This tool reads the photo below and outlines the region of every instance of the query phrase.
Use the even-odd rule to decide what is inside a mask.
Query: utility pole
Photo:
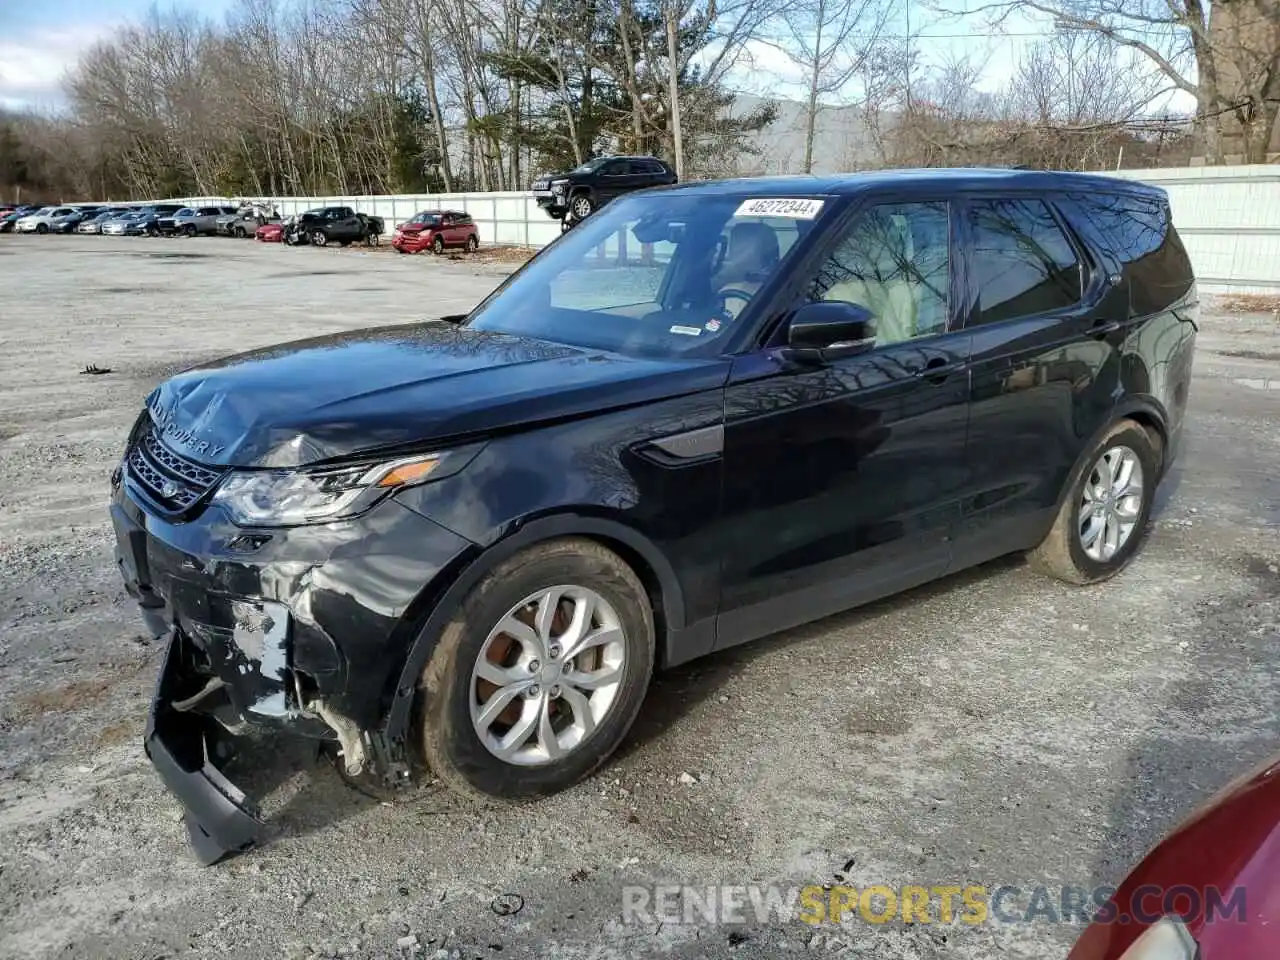
[[[676,4],[677,0],[668,0],[666,7],[666,27],[669,64],[669,84],[670,116],[672,128],[674,159],[677,180],[684,181],[684,170],[682,144],[681,117],[678,83],[678,13]]]

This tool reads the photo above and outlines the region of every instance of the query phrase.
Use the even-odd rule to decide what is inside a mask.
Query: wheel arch
[[[660,549],[641,532],[613,518],[567,512],[543,516],[523,523],[485,548],[479,548],[449,576],[447,585],[427,585],[416,601],[406,617],[414,624],[412,637],[392,690],[383,730],[385,740],[407,754],[406,740],[412,716],[418,681],[441,633],[470,590],[503,560],[539,543],[573,537],[593,540],[618,554],[632,568],[646,590],[654,613],[655,641],[658,665],[664,663],[667,636],[685,626],[684,594],[674,570]]]
[[[1055,515],[1078,480],[1080,474],[1089,464],[1089,455],[1101,438],[1121,420],[1131,420],[1138,424],[1151,440],[1152,445],[1160,459],[1159,475],[1162,476],[1166,465],[1165,456],[1168,449],[1168,428],[1163,409],[1152,399],[1134,396],[1122,399],[1115,408],[1112,415],[1082,445],[1076,460],[1059,495],[1054,510]]]

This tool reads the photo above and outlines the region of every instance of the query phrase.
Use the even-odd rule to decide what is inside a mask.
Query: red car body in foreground
[[[283,236],[283,224],[278,222],[262,224],[256,229],[254,235],[257,240],[263,242],[282,242]]]
[[[414,253],[429,249],[442,254],[446,248],[463,248],[469,251],[477,250],[479,244],[478,229],[471,216],[461,211],[429,210],[417,213],[414,217],[397,227],[392,238],[392,245],[399,253]]]
[[[1232,782],[1157,845],[1121,884],[1105,910],[1109,915],[1092,923],[1072,950],[1067,960],[1264,960],[1280,957],[1280,758],[1274,758],[1264,766]]]

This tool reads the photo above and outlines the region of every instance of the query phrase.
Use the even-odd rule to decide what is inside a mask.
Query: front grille
[[[219,470],[206,467],[173,452],[155,435],[154,424],[147,424],[141,431],[126,458],[129,475],[152,501],[169,512],[178,513],[188,510],[218,481],[222,474]]]

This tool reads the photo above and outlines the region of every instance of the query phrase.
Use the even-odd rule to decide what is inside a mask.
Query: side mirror
[[[788,332],[789,351],[795,359],[816,362],[863,353],[874,347],[876,334],[873,314],[864,307],[842,301],[818,301],[805,304],[796,310],[791,319]]]

